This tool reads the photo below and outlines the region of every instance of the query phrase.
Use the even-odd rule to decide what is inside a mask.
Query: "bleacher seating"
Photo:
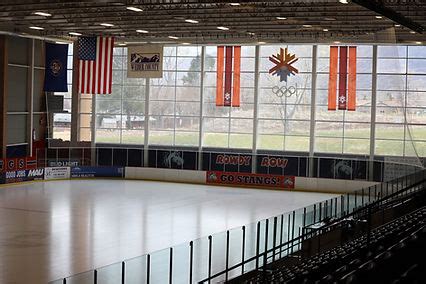
[[[426,267],[426,209],[423,188],[421,195],[405,195],[404,199],[398,198],[400,207],[394,202],[387,202],[389,209],[395,211],[393,220],[382,225],[369,230],[340,245],[305,258],[299,254],[300,261],[289,265],[286,261],[279,260],[252,274],[249,278],[243,277],[229,281],[233,283],[245,283],[249,284],[260,283],[314,283],[426,283],[426,277],[424,271]],[[383,209],[385,203],[381,203],[375,207]]]

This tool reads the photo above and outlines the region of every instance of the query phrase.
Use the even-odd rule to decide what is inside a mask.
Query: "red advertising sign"
[[[6,159],[6,170],[9,171],[16,171],[17,169],[17,159],[15,158],[11,158],[13,159]]]
[[[36,169],[37,167],[37,161],[35,157],[26,157],[26,169]]]
[[[272,175],[264,174],[238,173],[233,172],[207,171],[206,176],[206,184],[222,184],[235,185],[256,186],[260,187],[281,188],[294,188],[295,184],[295,177],[293,176]]]
[[[26,165],[26,158],[24,157],[22,158],[18,158],[17,161],[17,170],[21,170],[25,169]]]
[[[268,167],[277,167],[286,168],[288,163],[288,161],[286,158],[276,157],[263,157],[261,161],[261,166]]]
[[[35,158],[36,157],[23,157],[21,158],[16,158],[0,159],[0,172],[12,171],[23,170],[36,169],[37,167],[37,162]]]
[[[248,155],[233,155],[221,154],[216,156],[216,164],[233,165],[250,165],[251,159],[252,157]]]

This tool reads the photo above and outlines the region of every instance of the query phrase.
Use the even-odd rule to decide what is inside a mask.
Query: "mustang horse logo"
[[[184,164],[184,160],[181,156],[180,152],[176,151],[166,154],[163,159],[163,162],[164,166],[171,168],[172,164],[176,164],[177,166],[181,166]]]

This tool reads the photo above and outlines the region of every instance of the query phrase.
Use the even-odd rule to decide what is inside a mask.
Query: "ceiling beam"
[[[382,1],[364,0],[352,0],[352,2],[388,18],[418,33],[422,34],[424,30],[424,27],[418,23],[392,9],[387,7],[382,4]]]

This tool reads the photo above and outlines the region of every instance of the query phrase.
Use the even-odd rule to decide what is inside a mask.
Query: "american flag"
[[[112,64],[114,40],[114,37],[80,37],[78,41],[79,76],[79,92],[83,94],[111,94],[112,84]]]

